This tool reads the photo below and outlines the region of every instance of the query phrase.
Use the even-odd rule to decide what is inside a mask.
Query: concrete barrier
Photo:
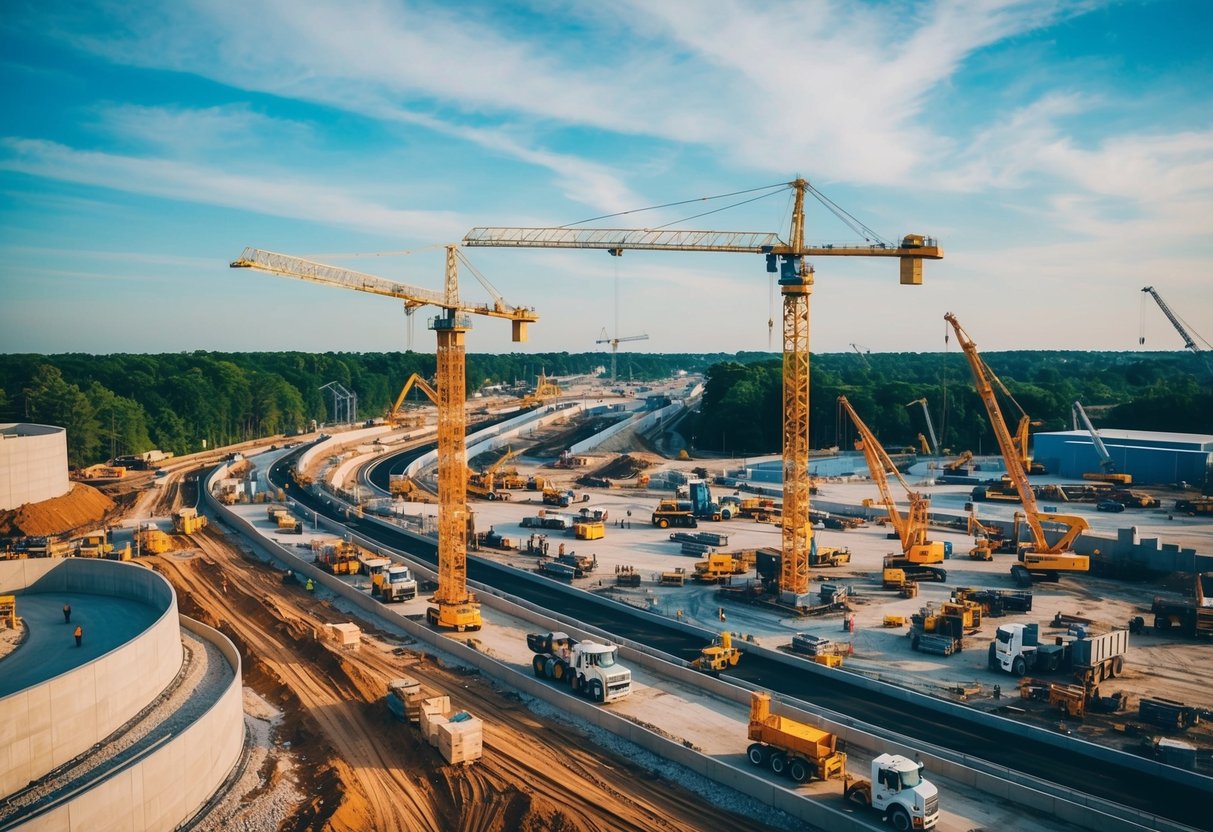
[[[7,591],[102,594],[126,598],[152,606],[163,613],[140,635],[105,654],[42,683],[0,698],[0,782],[0,795],[11,794],[82,753],[111,734],[139,712],[175,679],[183,660],[175,593],[168,582],[151,570],[132,564],[101,560],[70,558],[0,561],[0,586]]]
[[[93,832],[97,830],[141,830],[145,832],[171,832],[200,809],[219,788],[240,759],[244,738],[240,653],[226,636],[210,627],[182,616],[179,624],[218,649],[235,672],[232,680],[216,701],[202,716],[181,732],[118,769],[99,782],[17,827],[20,832]]]

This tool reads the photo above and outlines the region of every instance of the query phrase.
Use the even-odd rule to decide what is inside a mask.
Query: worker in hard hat
[[[309,577],[305,585],[305,588],[308,593],[314,593],[314,581]]]

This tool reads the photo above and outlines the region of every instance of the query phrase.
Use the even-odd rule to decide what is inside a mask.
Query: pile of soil
[[[55,536],[99,523],[116,508],[115,502],[93,487],[75,482],[70,491],[63,496],[35,503],[27,503],[14,510],[0,512],[0,536]]]
[[[652,463],[632,455],[626,454],[610,461],[591,472],[591,476],[613,479],[626,479],[634,477],[640,472],[650,467]]]

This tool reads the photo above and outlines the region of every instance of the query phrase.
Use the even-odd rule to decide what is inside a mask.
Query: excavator
[[[438,395],[430,384],[417,373],[413,373],[406,381],[400,393],[392,406],[385,415],[385,421],[391,428],[408,427],[416,427],[424,423],[424,417],[401,409],[408,394],[415,385],[420,390],[432,401],[436,403],[438,399]]]
[[[979,355],[976,345],[951,312],[943,316],[952,327],[973,373],[977,391],[985,406],[1010,478],[1022,503],[1024,516],[1033,541],[1032,546],[1019,549],[1019,562],[1011,567],[1011,575],[1019,586],[1029,586],[1035,581],[1057,581],[1061,573],[1080,573],[1089,571],[1089,558],[1072,552],[1073,541],[1089,527],[1085,518],[1078,516],[1040,513],[1028,475],[1027,463],[1019,445],[1011,435],[996,398],[991,380],[996,378]],[[1043,522],[1063,527],[1061,535],[1050,544],[1043,527]]]
[[[877,439],[844,396],[840,396],[837,403],[850,417],[861,437],[855,444],[863,452],[873,480],[878,486],[891,523],[901,544],[901,554],[886,556],[884,564],[884,581],[886,585],[901,584],[911,581],[946,581],[946,570],[930,565],[941,563],[948,553],[948,543],[927,540],[929,497],[919,492],[912,491]],[[906,491],[909,501],[909,508],[905,517],[899,512],[888,484],[888,472],[892,472]],[[892,574],[899,571],[901,575]]]

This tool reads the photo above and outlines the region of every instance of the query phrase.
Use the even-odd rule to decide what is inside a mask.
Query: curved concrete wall
[[[0,561],[0,587],[7,592],[17,591],[112,595],[138,601],[163,611],[154,624],[136,638],[94,660],[44,682],[0,699],[0,795],[10,794],[86,751],[132,718],[169,685],[182,667],[183,654],[175,593],[168,581],[151,570],[134,564],[101,560],[69,558]]]
[[[203,624],[181,616],[180,625],[216,646],[235,670],[234,678],[215,704],[204,715],[171,740],[130,763],[90,789],[17,827],[24,832],[92,832],[96,830],[169,832],[196,813],[224,781],[240,759],[244,735],[240,655],[226,636]]]
[[[64,495],[69,491],[66,430],[60,427],[19,423],[0,424],[0,510],[10,510],[27,503],[39,502]]]

